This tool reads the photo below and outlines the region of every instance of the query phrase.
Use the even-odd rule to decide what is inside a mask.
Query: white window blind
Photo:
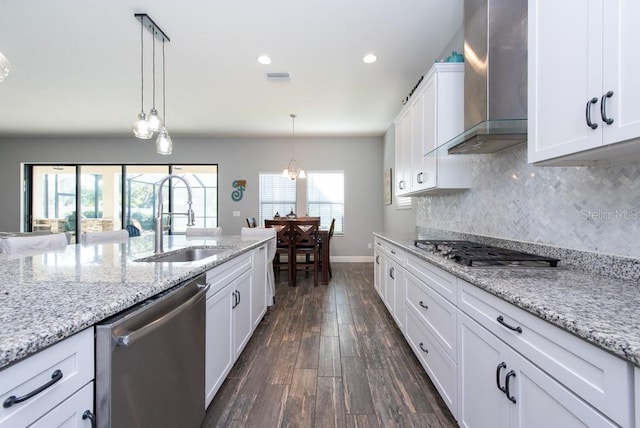
[[[336,218],[334,234],[344,234],[344,172],[339,171],[337,172],[307,172],[307,212],[310,217],[321,217],[321,227],[329,229],[332,219]]]
[[[264,220],[273,218],[276,213],[284,216],[293,210],[295,213],[296,203],[296,181],[282,177],[281,173],[260,173],[259,178],[260,183],[259,198],[259,225],[264,225]]]
[[[411,209],[412,207],[412,198],[410,197],[396,196],[396,209]]]

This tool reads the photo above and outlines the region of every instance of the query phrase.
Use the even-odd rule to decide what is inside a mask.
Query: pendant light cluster
[[[156,149],[158,154],[169,155],[172,153],[172,142],[166,127],[166,107],[165,62],[165,43],[170,41],[169,37],[163,32],[147,14],[142,13],[133,14],[140,21],[141,61],[141,111],[138,115],[138,119],[133,124],[133,133],[136,138],[145,139],[151,139],[156,131],[158,134],[156,142]],[[153,63],[152,67],[153,85],[153,102],[148,119],[144,111],[144,28],[146,28],[151,32],[153,41]],[[162,42],[162,92],[163,100],[162,111],[164,114],[164,121],[157,111],[155,102],[156,88],[156,78],[155,67],[156,63],[155,46],[155,42],[156,38]]]
[[[304,179],[306,178],[306,174],[304,170],[300,167],[294,156],[294,144],[295,126],[295,122],[296,114],[289,114],[292,119],[292,141],[291,145],[292,157],[287,167],[283,170],[282,175],[283,177],[288,178],[292,180],[296,180],[297,178]]]

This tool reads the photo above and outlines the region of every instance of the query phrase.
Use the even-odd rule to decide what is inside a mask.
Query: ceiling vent
[[[267,79],[271,81],[278,82],[291,81],[291,77],[290,73],[286,72],[269,72],[271,73],[266,73]]]

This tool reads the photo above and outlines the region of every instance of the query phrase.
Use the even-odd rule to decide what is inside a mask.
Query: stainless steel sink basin
[[[226,247],[190,247],[165,253],[158,254],[144,258],[134,260],[137,262],[171,263],[180,262],[190,262],[197,261],[231,250],[233,247],[224,246]]]

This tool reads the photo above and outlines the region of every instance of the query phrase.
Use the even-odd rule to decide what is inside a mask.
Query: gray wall
[[[133,138],[0,138],[0,179],[3,185],[0,191],[0,231],[20,231],[21,163],[147,163],[151,164],[182,163],[217,163],[219,167],[219,223],[225,234],[238,234],[247,216],[258,216],[258,172],[281,172],[291,158],[291,138],[183,138],[173,135],[174,153],[168,157],[155,154],[155,141],[137,140]],[[372,241],[372,232],[381,230],[383,226],[382,169],[382,137],[346,137],[342,138],[295,138],[295,157],[304,169],[320,171],[343,170],[345,174],[345,236],[334,236],[332,243],[332,257],[351,257],[354,261],[361,257],[372,257],[373,251],[367,247]],[[238,202],[231,201],[232,182],[237,179],[247,179],[247,187],[242,200]],[[240,211],[240,217],[233,217],[233,211]]]

